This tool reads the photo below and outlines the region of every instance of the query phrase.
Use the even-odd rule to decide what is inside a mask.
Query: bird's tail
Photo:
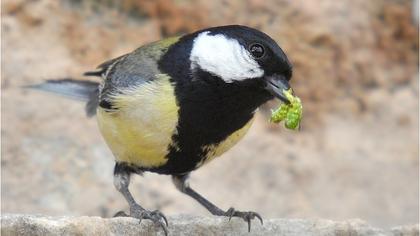
[[[38,90],[45,91],[60,95],[74,99],[87,102],[85,108],[87,116],[92,116],[96,114],[96,109],[99,103],[99,83],[91,81],[86,81],[71,79],[65,78],[67,79],[48,80],[43,83],[34,85],[26,86],[26,88],[36,89]]]

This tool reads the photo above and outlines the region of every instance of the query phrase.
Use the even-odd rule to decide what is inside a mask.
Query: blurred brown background
[[[143,44],[170,35],[181,34],[205,27],[227,24],[242,24],[258,28],[272,36],[286,52],[294,66],[293,84],[296,92],[303,100],[304,114],[302,132],[293,132],[267,122],[267,113],[276,103],[266,105],[244,140],[221,158],[192,174],[191,184],[200,192],[225,209],[231,206],[244,210],[254,210],[266,217],[285,217],[345,219],[360,218],[378,226],[389,226],[419,222],[419,181],[418,177],[419,153],[418,27],[411,1],[319,0],[247,0],[221,1],[163,0],[124,0],[120,1],[100,0],[83,1],[79,0],[2,0],[2,126],[1,130],[2,212],[21,213],[38,213],[56,215],[99,215],[109,217],[118,210],[127,208],[125,201],[114,188],[112,182],[113,157],[100,136],[95,119],[87,119],[84,114],[84,104],[47,94],[24,90],[19,86],[42,82],[44,78],[77,77],[104,61],[130,51]],[[135,177],[131,188],[139,202],[149,209],[160,209],[167,214],[208,214],[200,205],[180,193],[173,187],[169,177],[147,174],[144,178]]]

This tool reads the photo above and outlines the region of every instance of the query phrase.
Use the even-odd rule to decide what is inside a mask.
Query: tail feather
[[[86,107],[86,112],[88,116],[92,116],[96,114],[96,109],[99,103],[99,82],[77,80],[66,78],[67,79],[52,80],[48,80],[43,83],[34,85],[26,86],[28,88],[49,92],[67,97],[78,100],[87,102]]]

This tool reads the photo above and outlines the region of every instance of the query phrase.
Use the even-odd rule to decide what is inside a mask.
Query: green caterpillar
[[[284,123],[286,128],[295,130],[299,128],[300,123],[302,116],[302,109],[303,109],[301,101],[297,96],[293,96],[291,89],[287,90],[284,90],[283,92],[285,96],[286,96],[290,103],[291,104],[288,104],[282,103],[277,110],[273,111],[272,112],[270,120],[271,122],[278,123],[284,120],[286,122]]]

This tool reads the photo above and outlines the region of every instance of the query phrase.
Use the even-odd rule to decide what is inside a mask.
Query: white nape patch
[[[228,38],[222,34],[210,35],[208,31],[201,33],[194,39],[194,42],[190,57],[192,70],[198,67],[208,72],[218,76],[227,82],[239,81],[251,78],[255,78],[263,76],[264,72],[246,49],[235,39]]]

